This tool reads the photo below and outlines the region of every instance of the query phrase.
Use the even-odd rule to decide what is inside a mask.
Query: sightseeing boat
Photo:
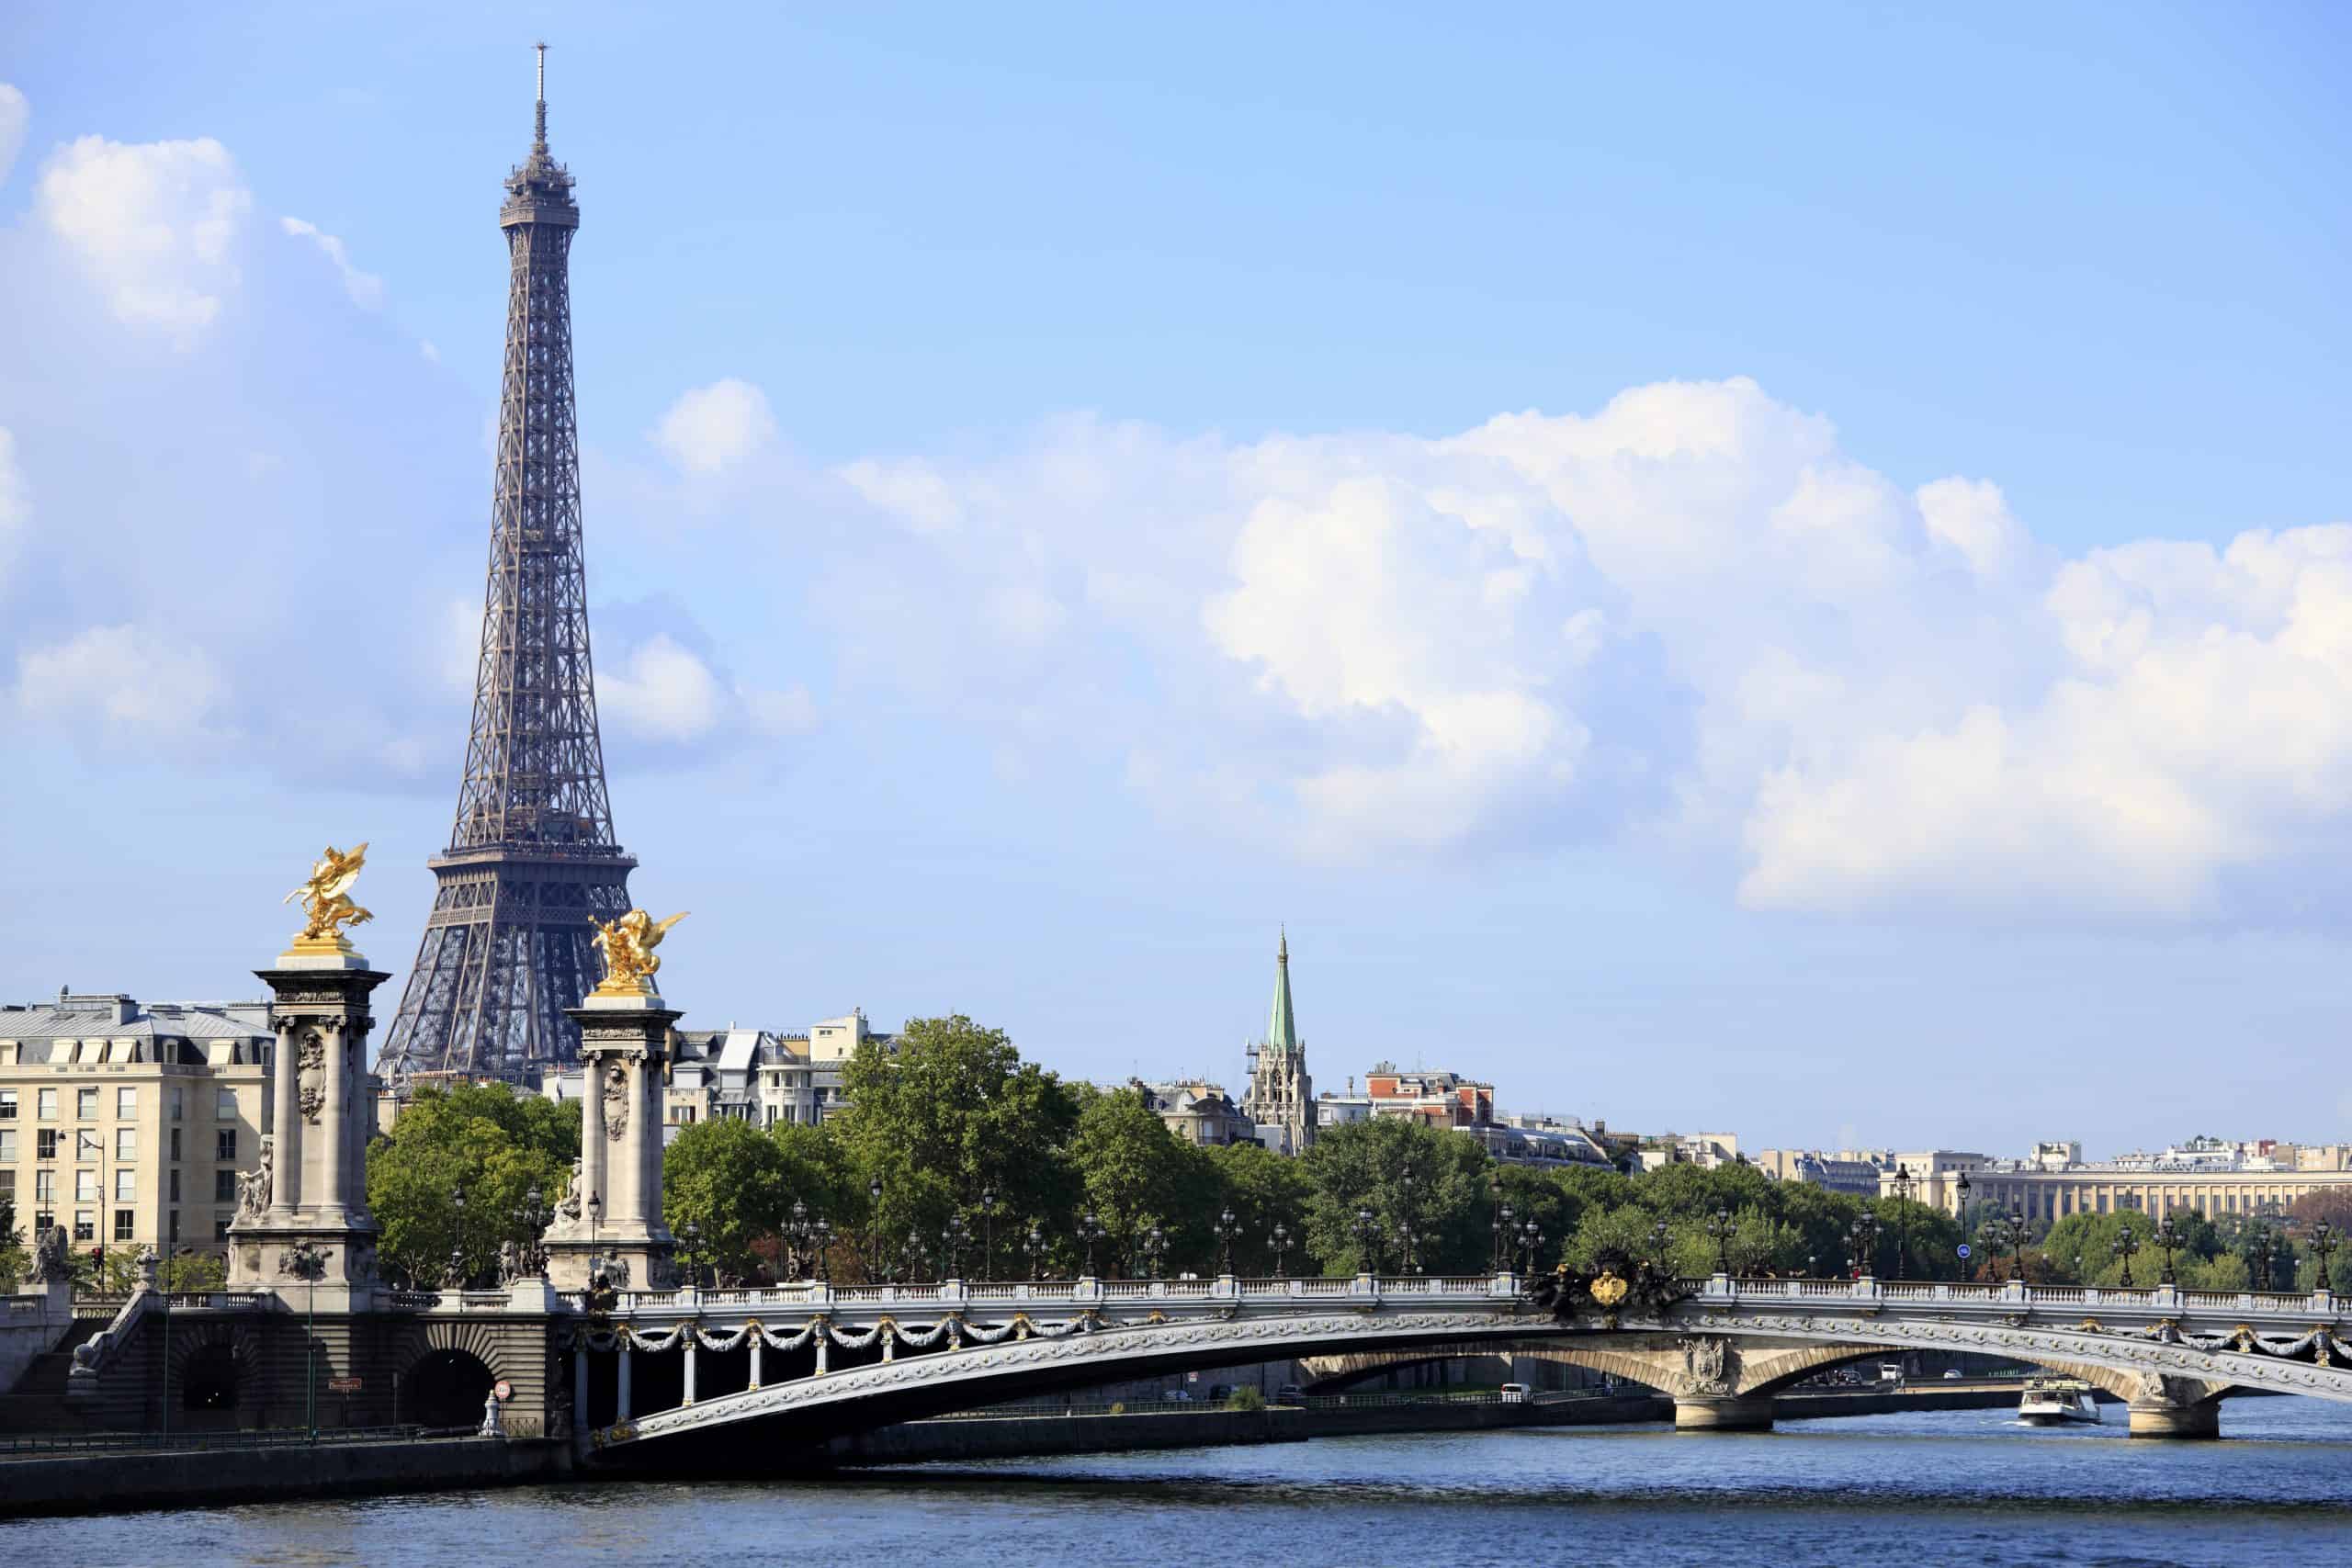
[[[2041,1426],[2070,1424],[2098,1424],[2102,1420],[2089,1384],[2075,1378],[2045,1376],[2028,1380],[2018,1406],[2018,1418],[2026,1424]]]

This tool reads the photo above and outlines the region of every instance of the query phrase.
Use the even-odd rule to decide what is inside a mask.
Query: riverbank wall
[[[373,1495],[540,1483],[571,1479],[573,1466],[570,1443],[540,1439],[444,1438],[405,1440],[302,1443],[178,1449],[146,1446],[94,1451],[0,1455],[0,1517],[187,1506],[331,1495]]]

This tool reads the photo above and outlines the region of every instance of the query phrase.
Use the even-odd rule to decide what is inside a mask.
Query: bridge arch
[[[484,1403],[495,1381],[492,1369],[474,1353],[462,1348],[446,1348],[428,1351],[411,1365],[406,1373],[406,1416],[427,1427],[451,1427],[475,1425],[481,1417]]]

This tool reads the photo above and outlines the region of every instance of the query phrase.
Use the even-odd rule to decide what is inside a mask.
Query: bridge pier
[[[2129,1406],[2129,1436],[2134,1438],[2215,1438],[2219,1437],[2219,1399],[2210,1399],[2188,1404],[2133,1401]]]
[[[1770,1394],[1706,1396],[1677,1394],[1674,1405],[1674,1425],[1677,1431],[1770,1431],[1773,1425],[1774,1401]]]

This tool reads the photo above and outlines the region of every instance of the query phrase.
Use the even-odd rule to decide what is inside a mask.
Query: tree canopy
[[[426,1287],[440,1283],[455,1258],[467,1280],[494,1275],[500,1242],[524,1239],[526,1197],[534,1187],[549,1205],[564,1192],[580,1144],[580,1109],[499,1085],[425,1085],[403,1106],[390,1131],[371,1148],[368,1162],[368,1201],[382,1228],[379,1262],[388,1278]]]

